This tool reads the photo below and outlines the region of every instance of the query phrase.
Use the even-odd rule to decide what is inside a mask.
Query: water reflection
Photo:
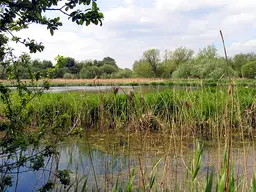
[[[186,166],[189,166],[194,155],[195,149],[193,140],[185,142],[171,136],[160,133],[145,133],[141,134],[135,133],[131,134],[123,133],[93,133],[87,133],[83,138],[71,138],[62,143],[59,148],[60,153],[60,157],[58,165],[58,169],[69,169],[74,172],[70,175],[74,181],[77,173],[80,177],[85,176],[88,178],[88,188],[90,192],[96,185],[100,187],[101,191],[110,191],[116,182],[118,177],[120,181],[128,181],[134,168],[136,174],[135,181],[135,185],[140,186],[149,181],[149,177],[151,173],[155,175],[157,184],[172,191],[176,190],[182,186],[182,190],[186,190],[186,180],[190,178]],[[243,147],[234,147],[232,152],[235,165],[235,173],[236,177],[246,175],[249,180],[252,176],[253,170],[255,166],[255,154],[254,149],[250,144]],[[205,176],[210,170],[218,171],[223,158],[218,156],[218,153],[223,154],[223,147],[219,151],[217,146],[209,147],[208,145],[204,150],[201,169],[199,177],[205,180]],[[49,175],[49,171],[30,172],[21,174],[19,181],[18,191],[31,191],[46,182]],[[46,168],[50,170],[50,163]],[[82,187],[84,179],[79,186]],[[54,163],[53,168],[58,164]]]

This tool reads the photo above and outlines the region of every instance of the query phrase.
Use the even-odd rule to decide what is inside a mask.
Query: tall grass
[[[119,177],[105,173],[105,189],[116,191],[124,190],[131,191],[137,189],[141,191],[172,189],[168,176],[171,162],[178,159],[170,157],[170,154],[181,158],[185,152],[182,146],[189,142],[195,143],[194,161],[190,159],[183,161],[187,168],[187,172],[182,181],[178,181],[178,176],[176,176],[175,191],[211,191],[215,190],[220,191],[254,191],[256,179],[247,177],[246,165],[243,173],[244,177],[237,179],[232,157],[232,145],[242,142],[244,151],[244,162],[246,162],[246,152],[245,141],[253,141],[256,123],[255,89],[236,86],[232,88],[232,94],[226,86],[206,87],[202,86],[197,90],[193,90],[188,87],[186,90],[172,89],[162,92],[155,92],[142,95],[132,92],[128,94],[116,94],[115,89],[111,94],[99,93],[47,93],[31,102],[28,109],[31,118],[27,123],[31,130],[45,131],[49,130],[64,134],[95,130],[105,134],[109,131],[116,133],[114,138],[119,144],[118,149],[106,142],[106,147],[112,149],[112,153],[124,152],[128,158],[127,162],[128,168],[127,176],[123,182],[124,177]],[[151,171],[145,166],[143,156],[139,155],[137,168],[131,162],[133,148],[130,143],[136,143],[136,147],[141,149],[138,154],[146,154],[150,148],[154,149],[153,145],[148,146],[145,144],[149,135],[156,133],[161,133],[161,138],[153,139],[156,151],[159,146],[163,146],[161,164],[164,168],[160,179],[155,174],[158,166],[153,166]],[[202,149],[196,138],[203,140],[209,145],[213,143],[218,144],[218,163],[215,172],[208,172],[202,179],[200,174],[201,167]],[[80,185],[78,181],[84,182],[83,189],[87,188],[88,180],[83,177],[76,175],[73,184],[74,189],[78,190]],[[105,170],[110,170],[113,165],[106,163]],[[108,184],[115,180],[114,188]],[[223,142],[227,146],[223,153]],[[96,183],[95,191],[100,189]],[[16,97],[13,92],[14,102]],[[97,181],[95,174],[93,179]],[[90,149],[86,152],[91,154]],[[138,133],[139,137],[134,137]],[[167,146],[164,142],[168,141]],[[183,186],[184,182],[188,184]]]
[[[30,128],[47,127],[59,127],[68,132],[73,132],[92,129],[105,131],[110,130],[149,131],[158,131],[167,133],[180,138],[198,137],[202,137],[207,140],[215,140],[224,141],[230,126],[234,129],[232,136],[240,137],[240,139],[253,137],[254,128],[256,125],[256,111],[255,98],[256,90],[251,88],[237,87],[234,88],[232,97],[228,94],[228,89],[224,87],[208,88],[203,87],[199,90],[195,91],[189,90],[172,89],[162,92],[156,92],[143,95],[135,94],[124,94],[82,93],[48,93],[32,101],[28,109],[31,115],[29,123]]]

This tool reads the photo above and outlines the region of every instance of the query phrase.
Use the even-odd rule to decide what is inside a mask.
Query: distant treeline
[[[173,51],[165,50],[161,57],[159,49],[149,49],[144,52],[140,60],[134,62],[133,66],[133,70],[127,68],[123,69],[119,68],[114,58],[106,57],[101,60],[93,60],[77,61],[73,58],[69,57],[59,56],[55,58],[56,63],[54,64],[48,60],[31,60],[29,56],[25,54],[20,57],[18,69],[20,72],[22,79],[26,79],[29,77],[29,73],[34,73],[36,76],[53,78],[78,79],[109,78],[128,78],[135,77],[158,78],[184,78],[213,79],[219,79],[227,77],[233,77],[256,78],[256,53],[241,53],[228,58],[227,62],[225,58],[218,55],[217,50],[213,44],[208,46],[199,50],[197,54],[191,49],[184,47],[179,47]],[[13,78],[6,76],[7,66],[2,65],[0,69],[1,79]]]
[[[219,79],[227,77],[233,77],[256,78],[256,53],[249,53],[245,54],[241,53],[228,58],[227,62],[225,58],[218,55],[217,50],[214,45],[210,45],[199,50],[197,54],[191,49],[184,47],[177,48],[173,51],[165,50],[163,55],[161,58],[159,49],[150,49],[144,52],[141,59],[135,62],[133,66],[133,70],[135,75],[141,77],[151,77],[174,78],[187,78],[210,79]]]

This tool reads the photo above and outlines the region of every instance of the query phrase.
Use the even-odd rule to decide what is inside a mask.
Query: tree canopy
[[[228,58],[227,62],[224,57],[219,56],[216,47],[213,45],[209,45],[197,51],[197,54],[191,49],[184,47],[180,47],[176,49],[172,50],[164,50],[162,57],[160,55],[160,51],[157,49],[152,49],[146,50],[140,60],[134,62],[133,67],[134,76],[139,77],[144,77],[181,78],[189,78],[212,79],[217,79],[229,77],[238,77],[253,78],[255,77],[254,73],[256,72],[252,64],[246,64],[250,62],[256,61],[255,53],[241,53]]]

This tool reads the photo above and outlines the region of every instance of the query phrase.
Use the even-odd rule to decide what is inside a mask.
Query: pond
[[[171,191],[181,190],[186,191],[186,181],[190,179],[187,166],[189,167],[195,152],[195,140],[187,141],[182,141],[178,138],[173,138],[172,136],[161,133],[133,133],[121,132],[117,133],[105,132],[87,132],[82,138],[77,137],[68,139],[59,146],[60,155],[58,160],[53,163],[49,163],[47,169],[50,169],[50,164],[53,170],[57,167],[60,169],[67,169],[72,170],[71,177],[73,180],[78,174],[80,178],[84,176],[87,178],[88,191],[98,188],[101,191],[111,191],[114,185],[117,181],[127,183],[133,172],[135,173],[134,185],[141,186],[149,181],[150,176],[155,175],[157,185],[162,186]],[[237,178],[243,175],[251,179],[255,161],[255,150],[251,145],[247,144],[243,147],[239,145],[233,147],[232,153],[234,162],[235,174]],[[202,177],[212,170],[216,173],[223,159],[218,154],[223,154],[223,147],[205,145],[202,159],[202,163],[199,176]],[[27,172],[19,174],[19,180],[18,191],[35,191],[40,186],[47,181],[49,175],[49,171]],[[79,187],[81,189],[85,180],[82,178]],[[10,191],[13,191],[15,186],[13,186]]]
[[[199,88],[200,87],[192,86],[172,86],[160,85],[157,85],[153,86],[118,86],[118,89],[119,87],[118,93],[122,94],[123,93],[128,93],[131,91],[132,91],[143,94],[143,93],[158,92],[167,90],[172,89],[183,89],[198,90]],[[50,87],[50,89],[44,92],[94,92],[105,93],[112,92],[115,86],[67,86],[65,87]]]

